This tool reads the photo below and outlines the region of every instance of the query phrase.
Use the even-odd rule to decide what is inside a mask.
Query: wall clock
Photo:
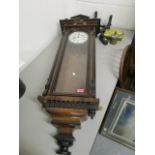
[[[97,109],[99,104],[99,100],[96,96],[95,91],[96,90],[95,83],[95,37],[98,31],[99,31],[100,19],[95,17],[91,19],[89,17],[82,15],[72,17],[71,19],[60,20],[60,24],[62,32],[62,37],[55,60],[55,61],[43,93],[42,96],[37,97],[43,104],[47,112],[51,113],[52,119],[52,124],[56,126],[59,131],[55,137],[60,148],[57,152],[58,154],[69,155],[71,154],[67,148],[73,145],[74,138],[72,133],[75,128],[80,126],[81,119],[87,117],[87,115],[93,118]]]

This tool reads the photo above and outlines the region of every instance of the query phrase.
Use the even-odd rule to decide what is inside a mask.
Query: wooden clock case
[[[51,114],[52,118],[52,123],[57,127],[58,131],[57,135],[55,137],[60,148],[57,152],[59,154],[68,155],[72,154],[68,151],[68,147],[73,145],[74,138],[72,134],[75,128],[79,128],[81,120],[87,116],[87,115],[93,118],[98,107],[99,103],[99,99],[96,98],[95,93],[95,88],[96,90],[95,83],[95,38],[99,30],[100,19],[94,17],[94,18],[90,19],[89,17],[82,15],[72,17],[71,19],[60,20],[60,22],[62,33],[62,38],[58,50],[53,67],[50,74],[46,86],[45,84],[45,89],[42,95],[37,98],[43,103],[43,105],[47,112]],[[65,73],[67,70],[62,69],[63,64],[62,62],[66,51],[65,50],[67,42],[68,36],[71,32],[76,32],[78,31],[82,31],[87,33],[89,37],[88,42],[88,51],[86,67],[86,81],[85,85],[86,87],[84,92],[80,93],[75,92],[71,92],[57,91],[56,88],[59,82],[58,81],[61,72]],[[83,67],[82,64],[78,64],[80,69]],[[68,86],[69,87],[73,86],[71,82]]]

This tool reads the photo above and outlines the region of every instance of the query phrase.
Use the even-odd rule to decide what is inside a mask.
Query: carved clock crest
[[[99,99],[96,98],[95,93],[96,88],[95,85],[95,37],[98,31],[99,31],[100,19],[96,18],[90,19],[89,17],[82,15],[72,17],[71,19],[60,20],[61,29],[62,31],[62,37],[55,60],[54,64],[49,77],[42,96],[37,97],[43,104],[47,112],[51,113],[52,119],[52,123],[57,127],[58,131],[57,135],[55,137],[60,148],[57,152],[59,154],[68,155],[72,154],[68,151],[68,147],[72,146],[74,139],[72,132],[75,128],[80,126],[81,119],[87,115],[93,118],[98,107],[99,103]]]

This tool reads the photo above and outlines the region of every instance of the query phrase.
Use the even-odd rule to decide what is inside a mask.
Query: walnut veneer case
[[[71,19],[60,20],[60,24],[62,32],[62,37],[57,53],[53,67],[50,74],[42,96],[37,97],[43,104],[47,112],[51,113],[52,119],[52,124],[56,126],[59,131],[55,137],[60,148],[57,152],[59,154],[68,155],[72,154],[68,151],[68,147],[73,145],[74,138],[72,133],[74,129],[80,126],[81,120],[87,116],[87,115],[93,118],[98,107],[99,103],[99,99],[96,98],[95,91],[96,90],[95,83],[95,38],[98,31],[99,31],[100,19],[93,17],[95,18],[90,19],[89,17],[82,15],[72,17]]]

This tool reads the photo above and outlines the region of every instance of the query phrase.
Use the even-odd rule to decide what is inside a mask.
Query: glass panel
[[[121,138],[126,139],[132,142],[134,142],[135,138],[135,106],[131,103],[130,102],[126,102],[123,107],[122,106],[121,112],[117,119],[116,123],[112,132]]]
[[[78,31],[79,32],[74,32],[69,35],[66,45],[66,48],[64,52],[64,56],[62,62],[58,78],[55,90],[55,92],[64,93],[78,94],[82,94],[86,92],[86,86],[87,70],[87,66],[88,48],[88,42],[89,38],[88,34],[84,32]]]

